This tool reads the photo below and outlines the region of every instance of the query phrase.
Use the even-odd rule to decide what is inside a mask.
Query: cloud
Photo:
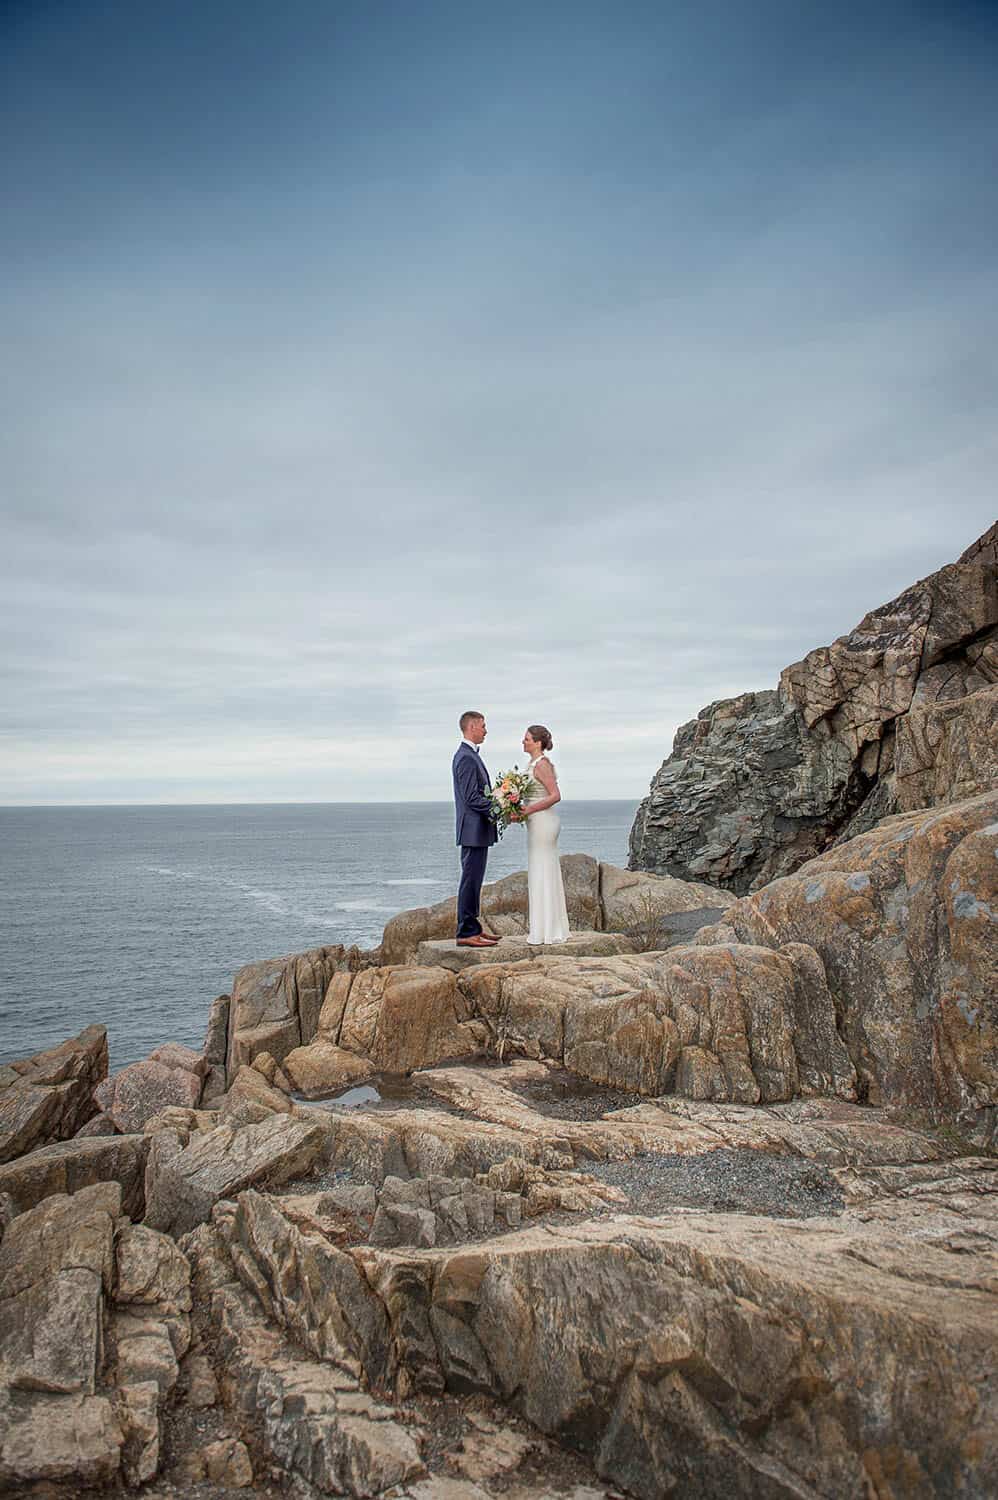
[[[44,6],[13,35],[0,124],[26,141],[3,186],[18,210],[0,302],[6,328],[0,625],[0,802],[445,797],[455,716],[471,703],[490,712],[493,763],[514,760],[525,722],[548,721],[576,796],[640,796],[682,721],[713,698],[775,684],[780,669],[959,552],[993,520],[998,317],[993,252],[997,197],[986,153],[994,107],[982,12],[926,14],[917,28],[903,8],[760,6],[750,27],[740,6],[517,8],[500,20],[431,4],[416,23],[404,8],[292,6],[287,13],[221,3],[166,22],[152,9],[98,4],[86,18]]]

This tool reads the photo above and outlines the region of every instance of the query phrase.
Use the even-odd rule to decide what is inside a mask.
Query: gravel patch
[[[584,1122],[600,1120],[608,1113],[648,1102],[641,1094],[611,1089],[591,1082],[566,1070],[551,1067],[545,1079],[525,1079],[499,1078],[502,1084],[540,1114],[552,1118]]]
[[[620,1188],[629,1196],[628,1212],[652,1216],[680,1207],[762,1215],[780,1218],[802,1218],[839,1215],[844,1209],[844,1199],[830,1170],[797,1157],[744,1150],[720,1149],[698,1156],[646,1153],[624,1162],[586,1163],[586,1171],[597,1179]]]

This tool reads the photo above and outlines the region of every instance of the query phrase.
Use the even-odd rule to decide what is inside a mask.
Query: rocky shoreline
[[[333,945],[244,967],[210,1008],[203,1051],[166,1043],[109,1079],[103,1027],[0,1070],[0,1493],[16,1495],[375,1496],[406,1500],[598,1500],[603,1497],[984,1497],[998,1492],[998,776],[976,754],[984,687],[946,704],[933,745],[948,767],[970,756],[977,781],[923,768],[924,807],[902,807],[821,848],[750,892],[566,856],[563,864],[573,935],[557,952],[525,943],[526,883],[521,874],[487,887],[482,910],[503,941],[479,956],[452,947],[453,902],[397,916],[373,953]],[[842,647],[868,674],[850,702],[884,699],[877,665]],[[989,630],[972,611],[976,672],[988,671]],[[890,649],[907,651],[903,621]]]

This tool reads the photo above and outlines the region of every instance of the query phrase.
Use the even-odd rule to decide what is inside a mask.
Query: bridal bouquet
[[[500,773],[490,791],[485,795],[489,797],[500,838],[510,823],[518,820],[518,814],[525,798],[531,778],[528,773],[519,771],[515,766],[511,771]]]

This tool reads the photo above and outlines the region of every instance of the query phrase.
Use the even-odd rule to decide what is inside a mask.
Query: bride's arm
[[[542,786],[548,795],[524,808],[524,814],[528,816],[551,807],[561,801],[561,795],[554,770],[549,761],[542,758],[535,766],[533,772],[534,777]]]

